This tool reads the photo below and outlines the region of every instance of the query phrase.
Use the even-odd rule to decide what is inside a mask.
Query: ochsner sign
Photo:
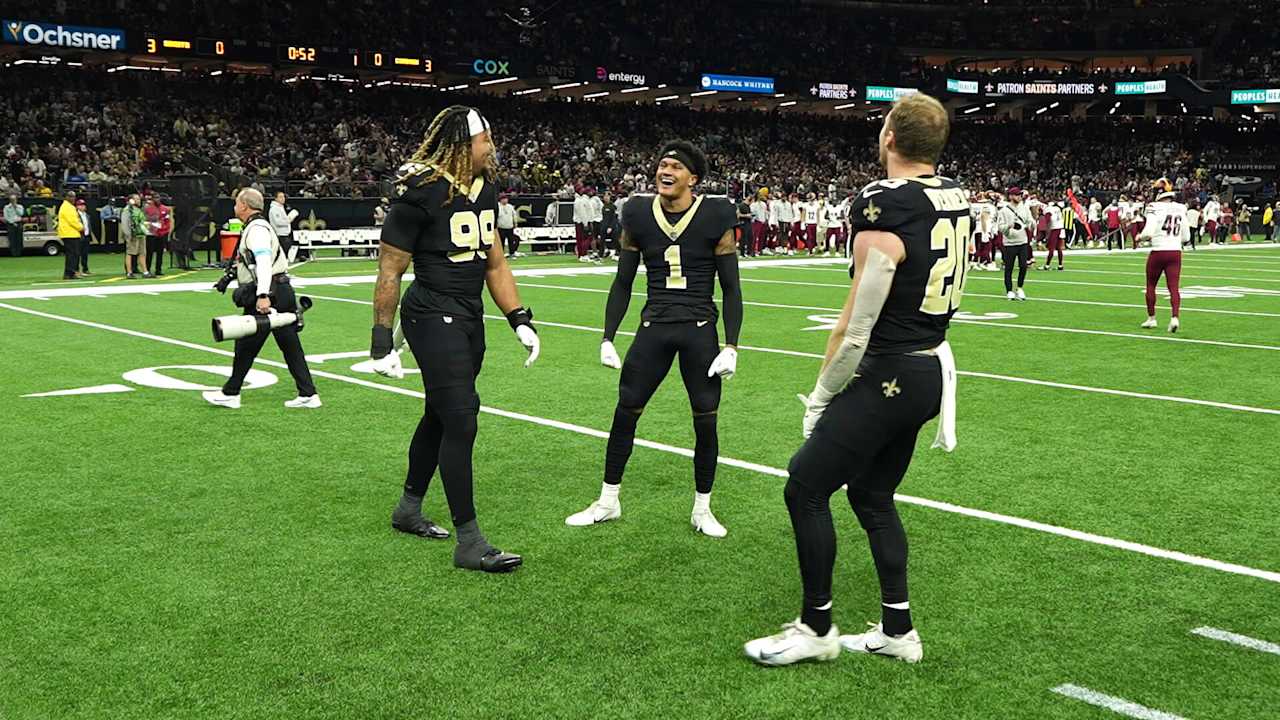
[[[122,29],[70,26],[5,19],[3,23],[3,41],[7,43],[25,45],[104,50],[125,50],[125,33]]]
[[[644,86],[646,83],[646,76],[641,73],[613,72],[608,71],[606,67],[596,67],[596,80],[599,82],[605,82],[629,84],[636,86]]]

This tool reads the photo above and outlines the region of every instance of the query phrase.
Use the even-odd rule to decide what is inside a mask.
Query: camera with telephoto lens
[[[228,262],[224,267],[224,274],[214,283],[214,289],[221,294],[225,294],[231,282],[237,278],[237,273],[234,262]]]

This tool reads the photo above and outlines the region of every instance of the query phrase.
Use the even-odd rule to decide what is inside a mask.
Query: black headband
[[[677,148],[673,148],[666,151],[659,160],[669,158],[674,159],[682,163],[691,173],[700,177],[697,168],[692,159],[687,153]]]

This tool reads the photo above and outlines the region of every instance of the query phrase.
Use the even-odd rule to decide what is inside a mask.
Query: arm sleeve
[[[633,250],[622,250],[619,257],[618,269],[610,289],[606,306],[604,340],[612,342],[629,306],[632,288],[640,259],[640,252]]]
[[[715,261],[723,297],[722,304],[726,344],[737,346],[743,319],[743,301],[740,283],[738,257],[736,253],[715,256]]]
[[[812,398],[822,404],[827,404],[853,380],[868,346],[871,334],[889,294],[896,271],[896,264],[887,256],[874,247],[868,253],[864,269],[855,294],[853,307],[844,337],[834,356],[819,377]]]
[[[405,203],[393,203],[383,224],[380,238],[381,242],[411,253],[415,251],[420,230],[427,224],[429,217],[426,212],[416,205]]]

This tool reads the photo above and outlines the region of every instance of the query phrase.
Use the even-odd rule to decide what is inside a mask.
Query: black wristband
[[[390,354],[393,348],[393,337],[392,330],[386,326],[376,325],[372,327],[371,357],[375,359],[380,359]]]
[[[506,313],[506,317],[513,330],[522,325],[527,325],[536,332],[536,328],[532,325],[533,314],[531,309],[524,307],[520,307]]]

